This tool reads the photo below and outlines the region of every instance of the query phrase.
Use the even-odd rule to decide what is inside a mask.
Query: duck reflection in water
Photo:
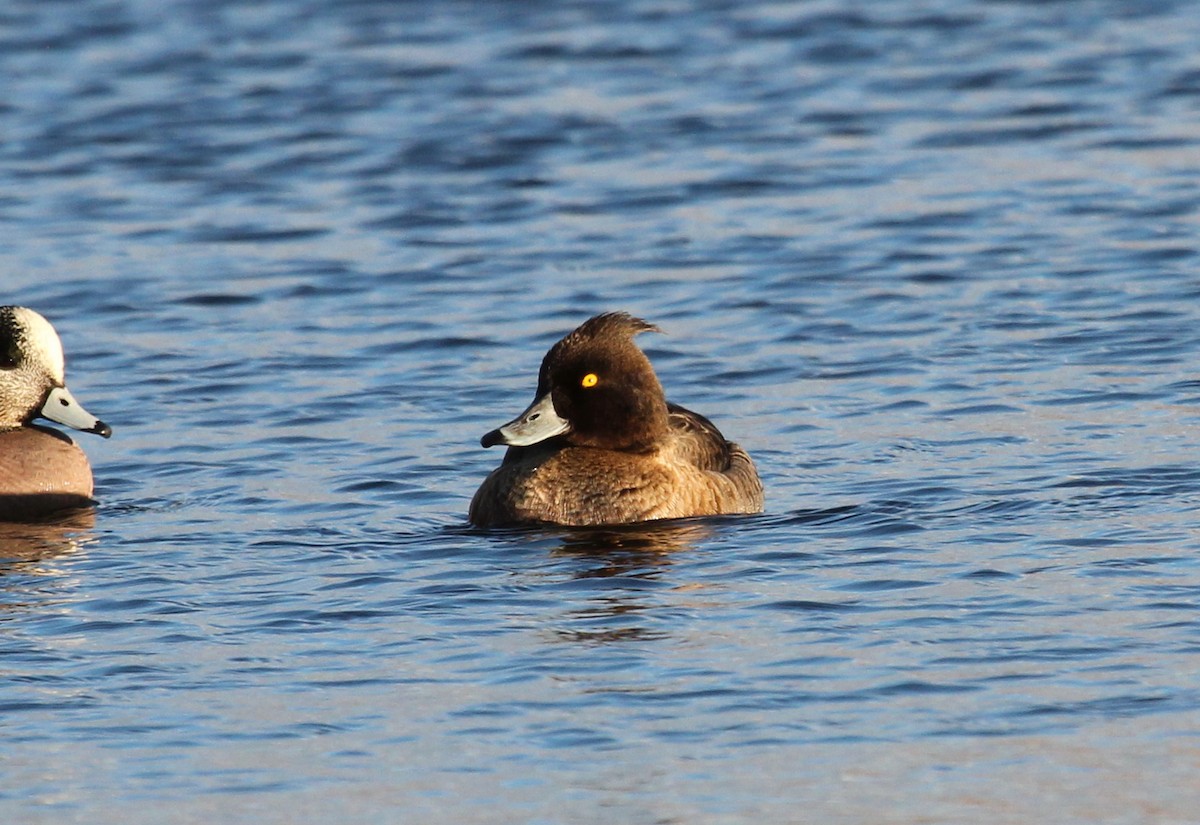
[[[634,570],[669,566],[672,554],[692,549],[695,545],[713,534],[713,526],[705,520],[679,520],[571,530],[561,534],[561,545],[554,551],[555,555],[583,557],[603,561],[608,574],[598,572],[590,575],[625,575]]]
[[[55,558],[71,554],[97,539],[94,532],[95,520],[94,510],[74,510],[23,522],[0,522],[0,577],[18,571],[27,572],[47,564]]]
[[[555,628],[554,637],[561,641],[590,644],[655,640],[670,637],[655,615],[663,606],[661,591],[677,589],[670,583],[669,572],[675,555],[690,550],[713,534],[714,525],[706,521],[689,520],[603,528],[580,529],[561,534],[561,544],[552,551],[554,557],[573,561],[576,568],[572,578],[577,588],[584,580],[594,580],[595,591],[590,597],[571,601],[575,607],[563,615],[561,625]]]

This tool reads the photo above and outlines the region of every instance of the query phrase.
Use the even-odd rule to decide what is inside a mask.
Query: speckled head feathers
[[[1,306],[0,311],[0,368],[19,368],[43,374],[51,381],[60,384],[64,381],[64,358],[61,342],[52,325],[40,314],[28,308],[16,306]]]
[[[0,430],[17,428],[40,416],[85,431],[108,437],[111,429],[83,409],[65,387],[63,350],[60,339],[50,322],[34,310],[17,306],[2,306],[0,310]]]

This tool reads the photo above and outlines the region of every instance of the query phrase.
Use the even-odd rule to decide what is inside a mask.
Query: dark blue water
[[[115,428],[111,442],[80,436],[94,464],[100,505],[93,515],[51,527],[0,527],[0,818],[7,822],[883,823],[1192,821],[1200,756],[1200,282],[1200,16],[1192,3],[842,2],[780,3],[133,2],[13,0],[0,14],[0,302],[35,306],[60,328],[75,397]],[[469,496],[500,455],[477,440],[528,402],[544,349],[590,314],[612,308],[643,315],[669,334],[641,338],[673,400],[705,413],[756,457],[768,492],[765,515],[608,531],[471,531],[464,522]]]

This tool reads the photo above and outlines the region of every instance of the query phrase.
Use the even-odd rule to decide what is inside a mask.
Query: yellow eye
[[[599,379],[595,373],[587,373],[582,379],[581,386],[585,388],[591,388],[597,385]]]

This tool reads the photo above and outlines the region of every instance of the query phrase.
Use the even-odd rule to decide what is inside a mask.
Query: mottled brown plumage
[[[763,505],[763,489],[752,460],[741,447],[727,440],[707,418],[668,402],[649,361],[633,341],[633,335],[658,328],[622,312],[595,316],[553,346],[542,361],[535,402],[515,420],[483,437],[483,445],[510,444],[502,464],[486,478],[471,502],[469,519],[478,526],[541,522],[569,525],[606,525],[695,516],[761,512]]]

